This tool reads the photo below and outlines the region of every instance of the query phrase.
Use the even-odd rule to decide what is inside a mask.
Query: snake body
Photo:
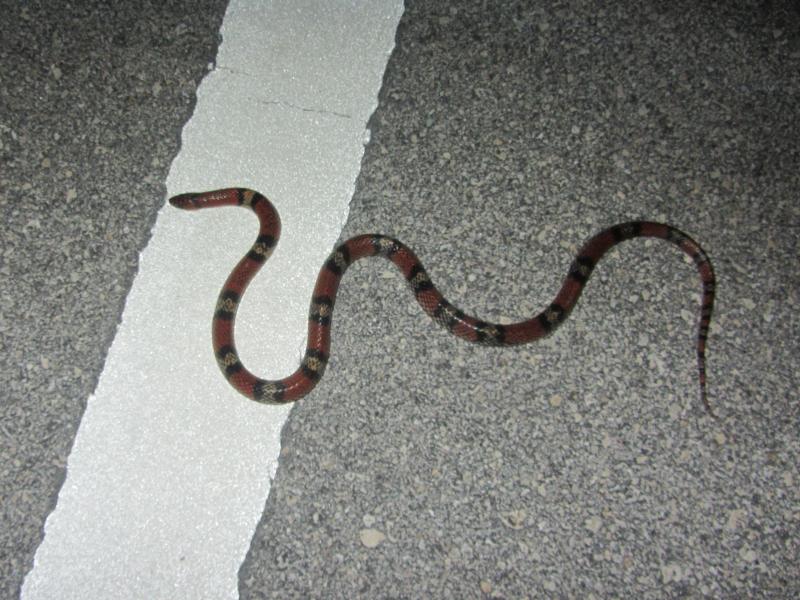
[[[332,317],[337,291],[344,273],[351,264],[364,257],[380,256],[393,262],[405,277],[416,299],[426,314],[453,334],[468,341],[487,345],[506,346],[528,343],[548,335],[562,323],[576,304],[595,266],[607,251],[621,242],[640,237],[660,238],[677,246],[693,260],[702,281],[702,302],[696,342],[698,377],[701,399],[707,411],[713,415],[706,393],[705,352],[715,294],[715,277],[709,258],[697,242],[677,229],[665,224],[642,221],[627,222],[604,229],[586,242],[574,260],[554,300],[539,314],[527,320],[507,325],[490,323],[465,314],[446,300],[434,285],[421,263],[411,250],[398,240],[379,234],[362,235],[349,239],[337,247],[325,262],[318,276],[311,301],[306,352],[299,367],[294,373],[280,380],[265,380],[251,373],[241,362],[234,342],[234,327],[237,308],[246,287],[273,251],[280,234],[280,221],[277,211],[267,198],[257,192],[240,187],[208,192],[182,194],[169,199],[174,207],[191,210],[223,206],[241,206],[249,208],[258,216],[260,227],[256,242],[229,275],[218,298],[212,325],[212,343],[218,365],[229,383],[244,396],[261,403],[276,404],[291,402],[309,394],[324,373],[330,354]]]

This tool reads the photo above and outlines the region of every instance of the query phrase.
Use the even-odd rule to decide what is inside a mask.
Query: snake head
[[[183,193],[169,198],[169,203],[174,207],[186,210],[194,210],[202,208],[202,194],[196,193]]]

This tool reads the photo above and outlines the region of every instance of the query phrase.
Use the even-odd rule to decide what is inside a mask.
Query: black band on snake
[[[490,323],[465,314],[446,300],[434,285],[419,260],[409,248],[399,241],[380,234],[362,235],[349,239],[334,250],[319,273],[311,301],[306,352],[298,369],[288,377],[278,380],[263,380],[246,369],[240,360],[234,341],[234,326],[237,307],[248,284],[270,255],[280,235],[280,221],[276,208],[262,195],[249,189],[231,188],[211,192],[182,194],[169,199],[174,207],[191,210],[221,206],[244,206],[256,213],[260,222],[260,230],[254,245],[231,272],[219,296],[212,326],[213,349],[220,369],[233,387],[248,398],[266,404],[293,402],[311,392],[324,373],[330,353],[332,315],[339,283],[350,264],[364,257],[380,256],[393,262],[404,275],[416,299],[426,314],[453,334],[470,342],[500,346],[523,344],[537,340],[551,333],[564,321],[576,304],[594,268],[606,252],[621,242],[640,237],[660,238],[677,246],[693,260],[702,282],[702,298],[696,345],[700,397],[708,413],[714,417],[706,392],[705,352],[715,294],[715,276],[709,258],[697,242],[676,228],[661,223],[636,221],[615,225],[600,232],[586,242],[574,260],[554,300],[542,312],[527,320],[507,325]]]

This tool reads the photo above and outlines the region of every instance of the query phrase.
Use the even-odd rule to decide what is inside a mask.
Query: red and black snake
[[[562,323],[576,304],[595,266],[607,251],[623,241],[639,237],[651,237],[663,239],[677,246],[694,261],[702,282],[702,302],[696,346],[700,395],[706,410],[713,415],[706,393],[705,352],[715,294],[715,276],[707,254],[691,237],[668,225],[653,222],[635,221],[615,225],[600,232],[586,242],[573,262],[554,301],[539,314],[528,320],[508,325],[489,323],[465,314],[446,300],[434,285],[419,260],[410,249],[398,240],[379,234],[362,235],[349,239],[334,250],[319,273],[311,301],[306,352],[298,369],[288,377],[278,380],[264,380],[252,374],[241,362],[234,342],[234,323],[238,305],[248,284],[271,254],[280,234],[280,221],[277,211],[266,197],[252,190],[233,188],[208,192],[182,194],[169,199],[174,207],[190,210],[222,206],[246,206],[256,213],[260,222],[259,234],[251,249],[240,261],[228,277],[218,299],[212,326],[213,349],[220,369],[233,387],[248,398],[266,404],[286,403],[299,399],[311,392],[323,374],[329,359],[332,315],[337,291],[344,273],[353,262],[368,256],[381,256],[393,262],[404,275],[416,299],[426,313],[453,334],[468,341],[489,345],[506,346],[527,343],[546,336]]]

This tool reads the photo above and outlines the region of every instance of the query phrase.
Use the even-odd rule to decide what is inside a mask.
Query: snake
[[[466,314],[448,301],[436,287],[420,261],[410,248],[398,240],[382,234],[366,234],[353,237],[337,246],[324,263],[318,275],[311,298],[305,354],[295,372],[283,379],[269,380],[258,377],[246,368],[239,357],[234,338],[234,326],[238,306],[249,283],[272,253],[279,239],[281,224],[277,210],[264,195],[246,188],[228,188],[208,192],[179,194],[168,199],[171,205],[180,209],[193,210],[226,206],[238,206],[250,209],[259,218],[259,232],[251,248],[230,273],[218,297],[212,323],[212,345],[217,364],[232,387],[249,399],[265,404],[282,404],[297,400],[309,394],[323,375],[330,358],[332,317],[339,285],[348,267],[362,258],[377,256],[389,260],[401,271],[418,303],[426,314],[452,334],[470,342],[494,346],[511,346],[533,342],[550,334],[565,320],[577,303],[596,265],[609,250],[622,242],[636,238],[657,238],[672,243],[692,259],[702,283],[701,306],[696,335],[697,372],[701,400],[707,412],[715,416],[708,399],[706,380],[706,347],[715,295],[715,276],[709,257],[699,244],[686,234],[672,226],[658,222],[634,221],[617,224],[604,229],[586,241],[575,257],[553,301],[538,314],[529,319],[511,324],[491,323]]]

